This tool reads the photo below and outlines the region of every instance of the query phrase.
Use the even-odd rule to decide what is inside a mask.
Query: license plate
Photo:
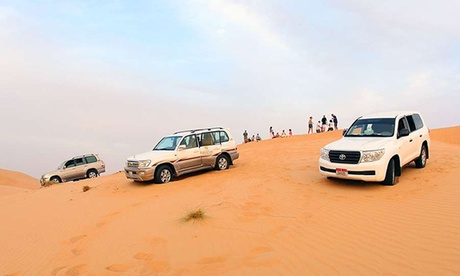
[[[336,169],[336,175],[345,176],[349,175],[348,174],[348,170],[347,169],[337,168]]]

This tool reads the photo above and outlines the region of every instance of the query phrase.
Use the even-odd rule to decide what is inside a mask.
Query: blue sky
[[[230,128],[237,141],[241,143],[243,130],[267,138],[270,125],[277,131],[292,128],[295,134],[305,133],[308,116],[318,120],[323,115],[337,114],[340,127],[346,127],[358,116],[373,112],[391,110],[419,110],[431,128],[460,125],[460,19],[456,14],[460,9],[460,2],[455,0],[425,1],[410,0],[402,1],[390,0],[382,2],[361,0],[298,1],[177,0],[165,1],[20,1],[0,1],[0,113],[4,130],[0,136],[0,168],[21,171],[36,177],[55,168],[66,158],[89,152],[99,153],[106,162],[109,172],[121,171],[126,157],[151,149],[162,136],[181,129],[221,125]]]

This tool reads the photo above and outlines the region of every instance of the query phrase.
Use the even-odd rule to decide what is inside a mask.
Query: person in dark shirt
[[[322,132],[324,132],[326,130],[327,120],[326,116],[324,114],[321,120],[322,124]]]
[[[333,119],[334,127],[335,130],[339,129],[338,128],[338,120],[336,115],[332,114],[331,115]]]

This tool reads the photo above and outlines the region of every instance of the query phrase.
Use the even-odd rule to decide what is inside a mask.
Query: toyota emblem
[[[339,157],[339,159],[343,161],[344,160],[346,159],[346,155],[344,154],[340,154]]]

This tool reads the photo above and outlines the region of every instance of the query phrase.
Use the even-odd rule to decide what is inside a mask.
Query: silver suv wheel
[[[92,170],[90,171],[89,171],[87,175],[89,179],[90,178],[94,178],[98,176],[96,171]]]

